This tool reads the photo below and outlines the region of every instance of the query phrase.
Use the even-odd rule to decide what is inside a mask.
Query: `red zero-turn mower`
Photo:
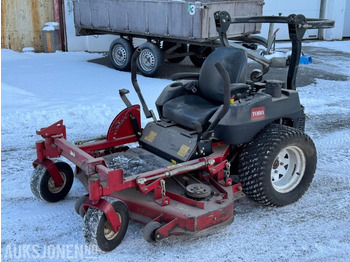
[[[31,188],[34,195],[48,202],[57,202],[67,195],[73,183],[73,171],[67,163],[53,159],[63,156],[76,165],[76,176],[86,188],[88,194],[77,200],[75,209],[84,219],[83,234],[88,244],[97,244],[101,250],[110,251],[120,244],[127,230],[129,218],[144,224],[143,237],[150,242],[155,242],[172,235],[203,235],[233,222],[234,201],[245,194],[260,204],[271,206],[283,206],[298,200],[308,188],[313,178],[316,167],[316,151],[313,141],[304,133],[305,115],[296,90],[295,82],[301,50],[301,41],[306,29],[332,27],[335,21],[316,19],[307,19],[301,15],[291,15],[287,17],[252,17],[232,19],[227,12],[216,12],[215,21],[222,45],[205,60],[199,74],[187,73],[173,75],[175,82],[166,87],[157,99],[156,104],[160,120],[147,107],[136,79],[136,60],[141,50],[136,51],[132,59],[132,83],[139,98],[146,117],[154,119],[142,129],[140,119],[140,106],[131,104],[125,95],[130,91],[123,89],[118,92],[127,107],[115,117],[104,140],[84,140],[73,144],[66,140],[66,130],[62,120],[37,132],[44,140],[36,141],[37,159],[33,164],[35,168],[31,181]],[[246,81],[247,54],[244,48],[232,48],[225,34],[231,23],[287,23],[292,44],[292,53],[287,62],[289,66],[287,82],[273,80],[256,82]],[[138,147],[129,147],[132,142],[138,142]]]

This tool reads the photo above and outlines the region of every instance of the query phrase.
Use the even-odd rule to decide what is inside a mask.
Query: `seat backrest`
[[[200,72],[198,87],[199,94],[204,98],[209,101],[220,104],[223,103],[224,85],[223,79],[217,70],[215,66],[216,63],[219,62],[223,65],[229,74],[231,83],[246,83],[246,75],[247,57],[246,53],[243,49],[239,49],[226,47],[222,47],[217,49],[207,57],[202,66]]]

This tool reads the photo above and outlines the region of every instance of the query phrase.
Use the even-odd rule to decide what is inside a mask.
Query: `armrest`
[[[174,74],[171,76],[171,80],[175,81],[178,80],[198,80],[199,78],[199,73],[189,72],[181,72],[183,73],[178,73]]]

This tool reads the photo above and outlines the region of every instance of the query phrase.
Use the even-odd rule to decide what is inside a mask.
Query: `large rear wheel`
[[[306,192],[312,181],[316,169],[317,155],[315,146],[311,139],[304,133],[297,129],[275,124],[269,126],[259,133],[252,142],[244,145],[240,153],[238,174],[245,194],[258,203],[269,206],[283,206],[295,202]]]

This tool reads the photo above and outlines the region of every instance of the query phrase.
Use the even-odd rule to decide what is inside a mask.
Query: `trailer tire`
[[[203,64],[205,60],[210,54],[213,50],[212,47],[204,46],[193,45],[189,45],[189,52],[195,52],[195,55],[191,55],[190,58],[191,61],[195,66],[200,68]]]
[[[238,176],[243,188],[243,192],[249,197],[260,204],[268,206],[284,206],[292,203],[298,200],[306,192],[312,181],[316,169],[317,159],[317,155],[315,146],[312,140],[303,132],[297,129],[276,124],[272,124],[263,130],[249,143],[243,146],[240,153],[239,158]]]
[[[161,226],[162,225],[158,222],[156,221],[152,221],[148,223],[147,223],[144,228],[143,231],[143,237],[146,241],[150,243],[154,243],[157,242],[157,238],[155,234],[156,230],[160,228]]]
[[[121,222],[121,226],[119,232],[114,232],[105,214],[101,210],[94,208],[89,208],[86,213],[84,217],[83,234],[86,241],[87,245],[92,246],[96,245],[103,251],[112,251],[120,244],[124,237],[126,233],[128,227],[129,219],[129,214],[128,209],[125,203],[118,200],[112,203],[111,203]]]
[[[181,46],[179,47],[169,54],[169,55],[174,54],[178,54],[187,53],[187,45],[185,44],[181,44]],[[177,44],[174,42],[163,41],[163,43],[162,50],[165,51],[175,46]],[[171,63],[179,63],[185,59],[186,55],[181,56],[183,57],[169,58],[165,58]]]
[[[137,66],[142,75],[150,77],[154,76],[162,65],[164,61],[164,54],[162,50],[155,44],[150,42],[146,42],[144,43],[138,47],[141,51],[138,57],[137,62]]]
[[[56,187],[53,180],[50,175],[47,169],[43,165],[38,165],[34,170],[31,179],[31,190],[34,195],[38,198],[43,200],[47,202],[57,202],[61,200],[66,197],[69,192],[71,188],[73,183],[74,177],[72,169],[69,164],[65,163],[66,162],[55,161],[55,164],[59,171],[64,181],[62,186]]]
[[[81,197],[76,200],[74,208],[75,208],[76,213],[82,217],[84,217],[86,213],[86,212],[83,207],[84,206],[82,206],[89,197],[88,195],[85,195]]]
[[[133,54],[133,47],[131,42],[127,40],[122,38],[117,38],[119,39],[114,40],[111,45],[109,51],[109,56],[110,60],[113,65],[117,70],[126,71],[130,70],[131,64],[131,58]]]

